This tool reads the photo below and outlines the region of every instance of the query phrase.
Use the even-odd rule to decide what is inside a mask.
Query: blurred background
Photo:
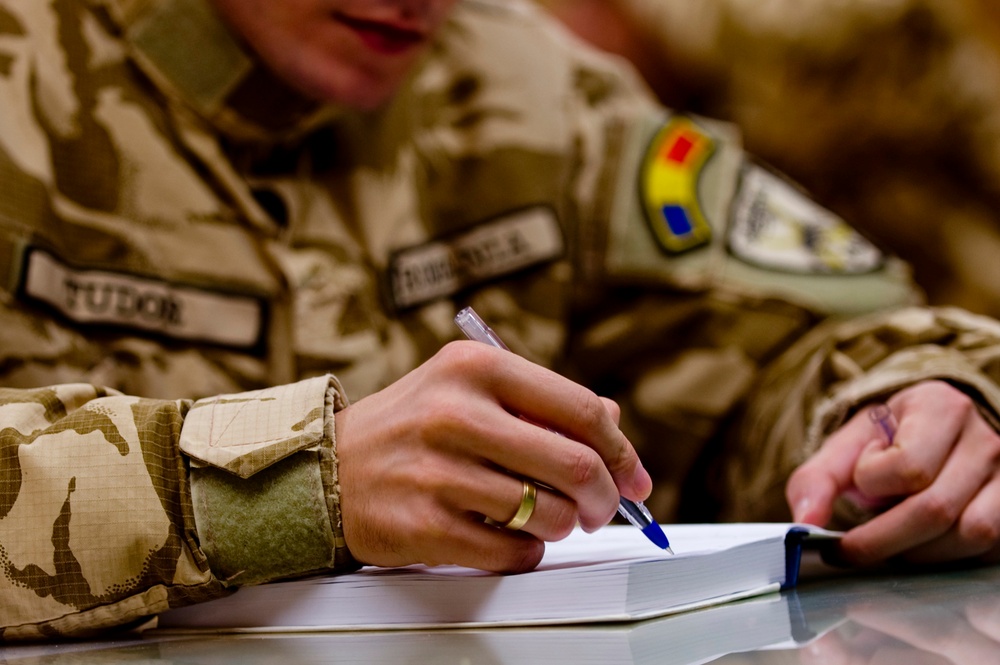
[[[817,200],[838,213],[873,240],[909,261],[931,304],[952,304],[1000,318],[1000,2],[991,0],[538,0],[583,38],[631,60],[668,107],[732,121],[742,129],[747,149],[802,184]]]

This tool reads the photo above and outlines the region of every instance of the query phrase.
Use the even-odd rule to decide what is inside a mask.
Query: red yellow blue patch
[[[655,136],[646,154],[640,178],[640,190],[645,214],[658,244],[669,254],[678,254],[706,244],[711,240],[712,230],[703,212],[697,196],[698,182],[703,167],[715,149],[715,140],[686,117],[674,117]]]

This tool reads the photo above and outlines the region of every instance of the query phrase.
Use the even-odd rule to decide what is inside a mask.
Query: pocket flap
[[[195,402],[186,417],[181,433],[180,448],[183,453],[202,463],[228,471],[242,478],[248,478],[257,472],[299,451],[320,445],[327,433],[327,421],[333,417],[334,408],[327,399],[336,383],[331,376],[323,376],[292,384],[235,394],[215,396]]]

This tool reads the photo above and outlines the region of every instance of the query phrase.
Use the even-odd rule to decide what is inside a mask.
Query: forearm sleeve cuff
[[[181,432],[181,449],[191,460],[191,492],[198,537],[214,575],[228,585],[241,586],[318,572],[354,568],[354,564],[344,542],[339,509],[334,413],[347,404],[337,380],[328,376],[264,390],[210,398],[194,403]]]
[[[957,350],[926,345],[898,352],[865,374],[838,387],[828,399],[818,405],[809,432],[805,453],[807,457],[818,450],[825,438],[845,423],[855,410],[869,402],[886,400],[894,393],[919,382],[934,379],[946,381],[974,398],[983,416],[996,428],[1000,422],[997,415],[1000,411],[1000,388],[976,366]]]

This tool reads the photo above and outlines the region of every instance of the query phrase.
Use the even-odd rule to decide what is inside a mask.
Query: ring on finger
[[[537,493],[537,488],[535,484],[528,480],[522,480],[522,497],[514,516],[508,521],[503,523],[487,518],[486,522],[492,525],[515,531],[519,530],[524,527],[530,518],[535,508]]]

